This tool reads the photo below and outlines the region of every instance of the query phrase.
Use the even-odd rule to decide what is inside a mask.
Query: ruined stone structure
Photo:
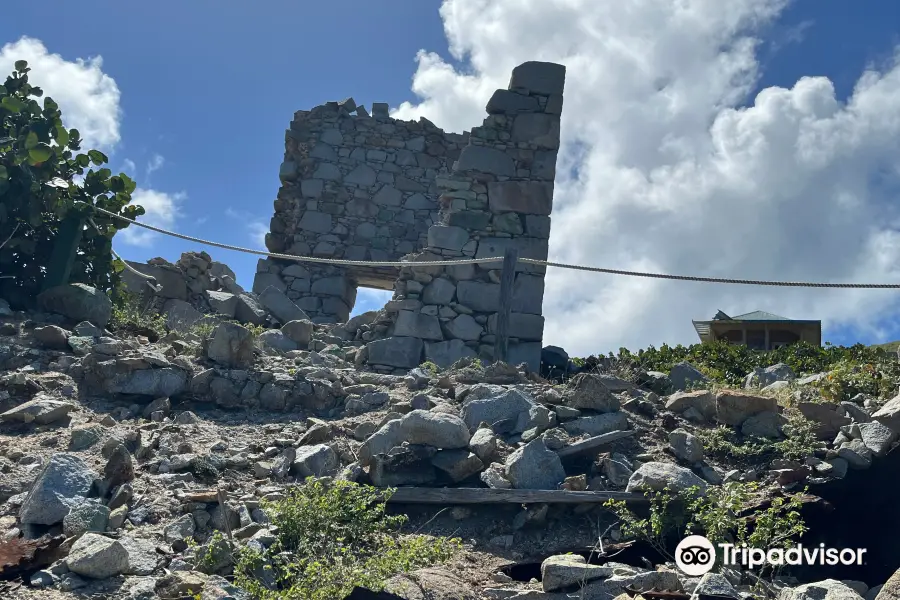
[[[488,103],[483,125],[461,135],[446,133],[425,119],[410,123],[389,118],[386,104],[373,104],[372,117],[351,99],[297,112],[287,132],[285,159],[280,168],[281,185],[266,244],[271,252],[360,260],[423,261],[501,256],[513,244],[523,258],[546,259],[566,68],[552,63],[528,62],[514,68],[508,90],[497,90]],[[261,259],[253,288],[258,294],[271,285],[284,292],[317,322],[344,322],[353,308],[358,286],[395,290],[394,296],[376,322],[363,332],[369,364],[391,368],[411,368],[426,358],[443,365],[463,356],[492,357],[499,296],[500,263],[443,267],[383,268],[305,264]],[[520,264],[516,274],[510,330],[510,362],[526,362],[537,368],[544,322],[541,313],[545,267]]]

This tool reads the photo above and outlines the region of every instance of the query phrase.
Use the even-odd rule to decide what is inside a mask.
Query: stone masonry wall
[[[451,173],[435,180],[441,193],[439,222],[428,229],[428,247],[408,259],[414,262],[464,258],[502,257],[508,247],[517,247],[520,258],[547,259],[548,244],[565,75],[565,67],[550,63],[528,62],[514,69],[508,90],[497,90],[486,106],[488,116],[481,127],[474,128]],[[443,267],[403,267],[392,298],[375,330],[389,337],[367,344],[367,358],[369,365],[409,369],[424,358],[444,367],[465,356],[493,359],[502,261],[484,264]],[[534,371],[539,368],[543,328],[542,305],[545,267],[519,263],[514,283],[508,363],[526,362]]]
[[[389,118],[386,105],[374,104],[372,117],[350,99],[297,112],[286,135],[286,153],[279,173],[282,181],[266,243],[271,252],[363,260],[395,260],[424,261],[457,258],[502,256],[507,246],[516,245],[520,257],[546,259],[566,67],[550,63],[528,62],[514,68],[508,90],[497,90],[486,106],[488,117],[468,134],[447,134],[426,120],[404,122]],[[444,267],[405,267],[399,270],[390,268],[323,266],[269,259],[260,261],[253,288],[258,294],[271,285],[285,292],[317,322],[346,322],[359,285],[394,290],[393,300],[356,334],[368,343],[363,358],[376,370],[408,369],[427,359],[443,365],[465,356],[493,358],[501,263]],[[514,287],[513,313],[510,322],[510,362],[525,362],[538,369],[543,328],[542,305],[545,268],[519,264]]]
[[[438,213],[436,178],[449,173],[469,135],[447,134],[425,119],[413,123],[388,118],[386,105],[376,104],[372,116],[351,99],[329,103],[307,111],[298,111],[286,133],[286,155],[280,169],[281,186],[265,244],[273,252],[355,260],[396,260],[427,245],[427,230],[436,220]],[[271,284],[285,292],[317,322],[345,322],[354,304],[357,285],[391,290],[398,273],[397,268],[335,267],[261,260],[253,288],[258,294]]]

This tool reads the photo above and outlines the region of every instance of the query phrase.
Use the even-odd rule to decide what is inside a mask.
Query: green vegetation
[[[51,262],[51,255],[65,220],[91,216],[99,229],[86,225],[81,237],[70,281],[84,283],[109,292],[116,298],[118,278],[124,264],[112,257],[111,244],[114,234],[128,223],[92,211],[91,206],[95,206],[132,219],[144,214],[142,206],[130,205],[136,183],[125,174],[115,175],[108,168],[88,169],[92,165],[98,168],[109,161],[99,150],[82,151],[79,130],[65,128],[58,105],[49,97],[43,98],[43,107],[36,99],[43,96],[43,91],[29,83],[27,61],[15,62],[15,69],[0,88],[0,271],[5,275],[0,280],[0,295],[24,305],[39,292]]]
[[[882,398],[893,396],[900,384],[900,364],[895,353],[876,347],[869,347],[859,344],[850,347],[827,345],[821,347],[800,343],[766,352],[724,342],[713,342],[701,344],[652,347],[632,353],[623,347],[618,354],[609,353],[621,374],[635,378],[639,371],[658,371],[667,372],[677,363],[686,361],[697,367],[715,383],[730,386],[740,386],[747,375],[756,368],[784,362],[799,375],[829,372],[829,376],[817,384],[824,398],[834,401],[846,400],[860,392]],[[586,369],[596,368],[602,359],[592,356],[583,360]]]
[[[458,539],[433,538],[423,535],[401,535],[399,531],[408,517],[387,515],[385,502],[393,490],[381,490],[344,481],[328,481],[309,478],[304,485],[289,489],[285,498],[276,502],[263,502],[263,506],[277,530],[277,541],[263,553],[248,549],[240,551],[235,569],[236,583],[255,598],[263,600],[327,600],[344,597],[356,585],[375,590],[383,589],[385,581],[394,575],[448,560],[459,546]]]
[[[739,435],[733,428],[725,426],[699,430],[697,432],[707,454],[716,457],[751,463],[778,458],[801,461],[812,455],[821,445],[817,439],[813,430],[814,424],[798,414],[792,414],[784,427],[785,439],[775,440],[759,437]]]
[[[153,331],[159,338],[167,333],[166,319],[154,309],[143,304],[137,295],[127,292],[122,292],[117,301],[113,305],[109,326],[111,330],[132,329],[147,329]]]
[[[688,535],[703,534],[717,547],[719,543],[729,543],[763,549],[786,548],[794,544],[808,530],[799,512],[802,494],[798,493],[773,499],[768,507],[761,510],[753,509],[753,502],[759,499],[759,488],[757,484],[732,482],[719,486],[710,486],[704,496],[696,486],[677,493],[669,490],[645,493],[650,501],[648,516],[640,516],[629,508],[625,501],[609,500],[603,505],[619,517],[621,533],[628,538],[645,541],[664,556],[674,561],[670,551],[679,540]],[[716,566],[721,567],[721,555]]]

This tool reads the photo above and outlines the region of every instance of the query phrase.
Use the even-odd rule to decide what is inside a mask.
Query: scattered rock
[[[702,493],[707,489],[707,483],[688,469],[673,464],[660,462],[647,462],[635,471],[629,479],[626,491],[630,492],[649,491],[661,491],[667,488],[674,492],[679,492],[696,485]]]
[[[62,522],[70,509],[81,503],[88,494],[96,474],[90,470],[82,459],[73,455],[59,453],[51,457],[46,466],[37,478],[21,506],[19,514],[20,521],[25,524],[44,525],[51,525]]]
[[[566,477],[565,471],[557,454],[546,447],[543,439],[535,439],[513,453],[506,459],[505,476],[515,489],[557,489]]]

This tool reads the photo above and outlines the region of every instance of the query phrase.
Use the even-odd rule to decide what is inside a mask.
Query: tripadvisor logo
[[[739,545],[721,543],[717,545],[722,551],[723,566],[741,566],[751,569],[765,565],[779,566],[784,565],[864,565],[863,557],[867,550],[863,548],[829,548],[822,544],[810,548],[801,544],[787,548],[774,548],[766,550]],[[688,576],[699,576],[711,571],[716,560],[715,546],[705,536],[693,535],[683,539],[676,548],[675,561],[678,568]]]

